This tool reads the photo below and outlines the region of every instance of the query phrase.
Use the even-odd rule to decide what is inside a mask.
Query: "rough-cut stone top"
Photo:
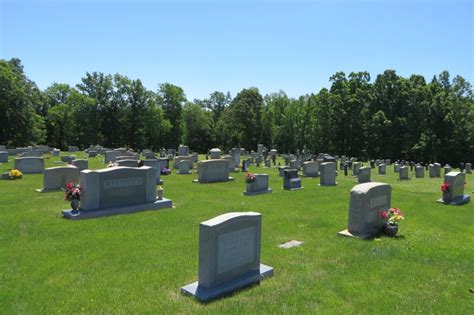
[[[214,148],[209,151],[211,152],[223,152],[218,148]]]
[[[389,184],[376,182],[368,182],[370,183],[365,183],[357,185],[356,186],[352,188],[351,193],[360,194],[365,194],[371,189],[375,187],[387,186],[391,186]]]
[[[218,225],[226,221],[239,217],[250,217],[254,216],[256,217],[261,216],[261,214],[256,212],[230,212],[218,216],[206,221],[202,222],[201,221],[201,225],[212,226]]]

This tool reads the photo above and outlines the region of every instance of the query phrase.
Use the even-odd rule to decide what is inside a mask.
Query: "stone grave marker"
[[[192,167],[192,162],[188,160],[180,160],[179,163],[179,169],[177,173],[178,174],[182,175],[186,175],[191,174],[190,170]]]
[[[201,183],[226,182],[229,181],[234,180],[234,178],[229,176],[229,172],[228,163],[226,160],[216,159],[210,159],[212,160],[200,161],[198,163],[198,179],[192,181],[194,182]]]
[[[371,167],[361,167],[359,170],[358,179],[358,183],[363,183],[370,182],[371,180]]]
[[[305,161],[307,162],[303,162],[303,177],[305,177],[314,178],[319,176],[319,163],[314,161]]]
[[[465,176],[464,172],[450,172],[444,176],[444,183],[449,187],[443,194],[442,198],[438,199],[437,202],[452,205],[461,205],[470,202],[470,196],[464,194]]]
[[[399,169],[399,180],[408,180],[410,179],[408,173],[408,169],[410,169],[406,166],[401,166]]]
[[[8,161],[8,152],[6,151],[0,151],[0,163],[8,163],[9,159]]]
[[[386,164],[382,163],[378,165],[378,174],[381,175],[385,175],[386,173]]]
[[[80,173],[81,197],[79,210],[79,214],[73,214],[71,210],[62,210],[63,217],[69,219],[82,219],[152,210],[172,207],[172,200],[164,198],[159,201],[156,196],[156,168],[145,166],[139,168],[119,166],[97,170],[85,170]]]
[[[419,165],[418,164],[415,168],[416,176],[415,174],[416,178],[424,178],[424,167]]]
[[[118,160],[114,163],[116,163],[119,165],[117,166],[130,167],[138,167],[138,160],[132,159],[121,159],[123,160]]]
[[[301,180],[298,176],[298,174],[297,170],[293,169],[289,168],[291,169],[285,169],[284,172],[284,183],[283,188],[286,190],[292,190],[290,191],[303,189],[302,185]]]
[[[36,189],[36,191],[41,192],[47,192],[60,190],[66,188],[66,186],[69,182],[73,182],[77,183],[79,179],[79,170],[76,166],[70,165],[57,167],[47,168],[44,170],[43,181],[43,189]]]
[[[148,159],[143,161],[145,167],[146,166],[151,167],[156,169],[157,170],[156,175],[157,175],[156,179],[156,183],[157,185],[161,185],[163,184],[163,180],[161,180],[161,170],[164,166],[162,161],[157,159]]]
[[[380,212],[389,209],[391,204],[391,186],[384,183],[371,182],[357,185],[351,190],[350,198],[349,213],[348,228],[338,233],[344,236],[353,236],[363,238],[369,238],[380,234],[383,230],[386,221],[380,217]]]
[[[256,195],[260,194],[271,193],[272,191],[273,190],[268,187],[269,185],[269,175],[267,174],[253,174],[256,178],[255,182],[250,183],[246,183],[246,191],[242,194],[247,195]]]
[[[210,155],[210,159],[220,159],[221,157],[222,151],[218,148],[214,148],[209,151]]]
[[[201,301],[207,301],[232,292],[257,282],[266,277],[273,275],[273,268],[260,263],[262,217],[260,213],[252,212],[230,212],[200,223],[199,238],[198,281],[187,285],[181,288],[181,293],[193,296]]]
[[[14,159],[14,164],[13,168],[16,169],[20,170],[23,174],[30,174],[43,173],[44,171],[44,158],[40,157],[20,157]]]
[[[333,186],[337,185],[336,180],[336,163],[334,162],[325,162],[320,164],[320,186]],[[359,172],[359,168],[357,168],[357,172]]]
[[[79,172],[83,170],[88,169],[88,160],[83,159],[80,159],[76,160],[72,160],[71,164],[75,166],[79,169]]]

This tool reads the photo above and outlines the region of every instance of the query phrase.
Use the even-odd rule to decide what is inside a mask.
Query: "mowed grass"
[[[337,233],[347,227],[350,189],[355,185],[355,177],[344,177],[340,170],[336,187],[319,187],[319,179],[302,179],[304,190],[291,192],[284,191],[277,169],[252,166],[250,172],[270,174],[270,186],[274,193],[256,196],[244,196],[244,173],[232,173],[236,181],[216,184],[197,184],[191,182],[197,175],[176,175],[164,176],[165,197],[172,199],[176,208],[79,221],[71,221],[60,218],[60,210],[69,208],[61,192],[39,193],[33,190],[42,187],[42,175],[24,175],[22,180],[0,181],[0,314],[105,313],[111,314],[150,313],[217,313],[221,314],[254,313],[399,313],[474,314],[474,294],[468,291],[474,287],[474,202],[461,206],[447,206],[434,202],[441,196],[440,187],[443,179],[414,179],[399,182],[391,165],[386,176],[376,175],[376,170],[372,170],[372,180],[392,184],[392,206],[400,207],[407,217],[400,229],[398,238],[381,237],[370,241],[341,237]],[[205,305],[180,293],[180,287],[197,280],[198,262],[198,228],[200,222],[230,211],[255,211],[263,214],[261,262],[274,267],[275,275],[258,284]],[[301,247],[280,250],[277,245],[290,240],[304,241]],[[96,169],[104,167],[100,157],[89,159],[89,168]],[[474,187],[474,175],[467,175],[465,193],[470,194]],[[47,155],[46,166],[51,168],[59,158]],[[11,162],[0,166],[1,172],[13,166]]]

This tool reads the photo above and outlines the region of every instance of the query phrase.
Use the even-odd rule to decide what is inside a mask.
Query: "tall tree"
[[[169,83],[159,84],[158,95],[158,100],[163,110],[165,119],[169,120],[171,124],[171,129],[169,133],[165,136],[165,145],[170,148],[177,148],[181,141],[182,132],[181,123],[181,116],[182,108],[186,101],[186,97],[182,88]]]

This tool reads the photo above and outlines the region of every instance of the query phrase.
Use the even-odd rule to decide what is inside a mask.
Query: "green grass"
[[[234,173],[235,182],[212,184],[193,184],[194,175],[178,175],[164,176],[165,197],[172,199],[176,208],[80,221],[71,221],[60,218],[60,210],[68,208],[61,192],[39,194],[33,190],[42,187],[42,175],[24,175],[22,180],[0,181],[0,314],[104,313],[113,314],[148,313],[325,313],[399,313],[474,314],[474,294],[468,291],[474,287],[474,203],[456,207],[435,203],[441,195],[440,188],[443,179],[426,178],[400,182],[389,167],[387,176],[372,175],[372,180],[390,183],[392,187],[392,205],[401,208],[407,216],[399,231],[400,238],[382,238],[366,241],[338,236],[338,232],[347,227],[349,192],[355,184],[355,178],[338,175],[336,187],[319,187],[319,179],[302,179],[304,190],[291,192],[282,190],[282,182],[276,168],[265,169],[252,166],[250,172],[270,174],[270,186],[274,193],[255,196],[242,196],[245,185],[242,173]],[[207,304],[202,304],[180,293],[180,287],[197,280],[198,226],[200,222],[229,211],[255,211],[263,214],[261,262],[274,267],[275,275],[259,284]],[[282,250],[276,246],[291,239],[303,241],[302,247]],[[467,175],[466,193],[470,194],[474,187],[474,175]],[[94,169],[103,167],[99,157],[90,159],[89,166]],[[12,167],[11,162],[0,166],[0,172]],[[51,162],[59,158],[48,158],[46,167],[57,166]]]

